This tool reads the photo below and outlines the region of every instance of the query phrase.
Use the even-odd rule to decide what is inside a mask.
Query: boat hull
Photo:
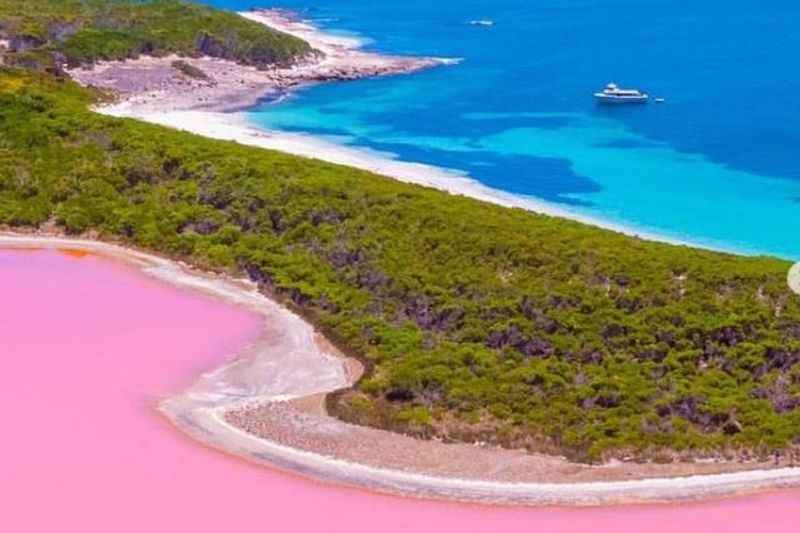
[[[622,97],[618,96],[611,96],[600,94],[595,94],[595,99],[599,104],[610,105],[633,104],[645,104],[649,102],[649,97],[645,95],[641,96]]]

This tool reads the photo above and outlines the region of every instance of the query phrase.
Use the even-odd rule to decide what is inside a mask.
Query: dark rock
[[[219,40],[215,37],[206,32],[201,32],[197,37],[195,41],[195,46],[199,54],[214,57],[228,59],[228,51],[224,43]]]
[[[52,66],[47,67],[46,70],[49,73],[59,78],[65,79],[69,77],[63,66],[67,64],[67,59],[65,55],[59,52],[53,52],[52,57],[53,61]]]
[[[318,226],[321,224],[338,224],[344,219],[343,215],[333,210],[320,211],[312,210],[309,215],[311,221],[314,226]]]
[[[743,429],[741,423],[734,419],[729,419],[722,427],[723,432],[727,435],[734,435],[740,433]]]
[[[627,287],[630,283],[630,279],[625,275],[619,274],[614,276],[614,280],[616,284],[622,287]]]
[[[555,351],[552,345],[548,342],[540,338],[534,337],[518,347],[519,351],[528,357],[550,357]]]
[[[214,233],[218,230],[220,226],[215,221],[207,219],[203,219],[192,226],[193,230],[197,233],[201,235],[209,235]]]
[[[250,200],[247,207],[250,213],[256,213],[261,210],[265,207],[265,202],[262,198],[255,197]]]
[[[785,327],[785,330],[788,335],[797,340],[800,340],[800,323],[791,323]]]
[[[579,307],[581,302],[579,298],[569,298],[558,295],[551,295],[549,301],[549,307],[556,309],[565,309]]]
[[[328,296],[322,295],[317,301],[317,305],[322,309],[326,311],[334,314],[339,313],[340,309],[338,305],[329,300]]]
[[[374,293],[379,291],[379,289],[389,286],[391,283],[391,278],[384,273],[370,269],[359,271],[357,283],[360,288],[365,288]]]
[[[299,306],[303,307],[310,303],[311,299],[308,295],[304,294],[300,289],[296,288],[289,289],[289,296],[293,303]]]
[[[198,201],[203,204],[210,205],[218,209],[224,209],[230,204],[232,197],[229,191],[227,191],[216,189],[203,189],[198,195]]]
[[[634,357],[639,361],[643,362],[648,361],[657,362],[661,362],[665,359],[667,355],[666,351],[657,349],[650,348],[636,353]]]
[[[123,173],[129,185],[134,186],[140,183],[154,183],[154,173],[152,169],[142,166],[135,165],[124,169]]]
[[[606,338],[612,338],[620,336],[627,334],[627,329],[625,326],[618,324],[611,324],[605,327],[603,331],[603,336]]]
[[[728,422],[730,418],[728,414],[721,413],[717,413],[712,415],[708,415],[708,420],[707,425],[715,427],[722,425]]]
[[[328,255],[329,262],[336,268],[342,268],[354,265],[365,261],[366,256],[362,250],[348,250],[344,248],[338,248],[331,251]]]
[[[710,413],[702,411],[702,407],[705,402],[704,398],[694,397],[690,396],[675,402],[670,406],[671,413],[687,420],[699,426],[706,431],[713,431],[720,427],[727,433],[726,427],[732,424],[732,428],[738,426],[741,432],[741,427],[728,413]]]
[[[800,351],[794,352],[789,352],[788,350],[780,348],[771,348],[773,347],[767,349],[765,356],[771,369],[780,369],[783,373],[789,370],[800,362]]]
[[[535,325],[549,334],[553,334],[557,332],[559,328],[559,324],[554,320],[547,316],[542,310],[535,306],[533,302],[529,297],[524,296],[520,304],[520,310],[526,318],[534,322]]]
[[[422,297],[414,297],[407,303],[405,311],[406,315],[419,325],[421,328],[429,329],[435,320],[434,313],[432,312],[430,304],[426,298]]]
[[[282,220],[283,216],[279,211],[271,210],[270,209],[269,214],[270,221],[274,231],[277,233],[281,233],[285,229],[285,225]]]
[[[440,331],[446,331],[458,327],[462,321],[466,313],[461,309],[455,308],[450,308],[444,310],[439,313],[436,323],[436,329]]]
[[[730,375],[734,374],[737,368],[737,365],[735,361],[726,357],[722,359],[720,367],[724,372]]]
[[[512,347],[527,357],[550,357],[555,351],[552,345],[547,341],[538,337],[529,337],[523,334],[517,325],[512,325],[504,330],[492,332],[488,337],[485,342],[488,347],[496,349],[503,349],[507,347]]]
[[[410,299],[407,304],[405,310],[406,315],[424,329],[444,331],[454,326],[460,322],[464,316],[463,310],[456,308],[449,308],[439,311],[435,309],[427,297],[418,296]]]
[[[672,415],[673,410],[672,409],[669,405],[662,405],[658,407],[657,406],[656,412],[660,418],[665,418]]]
[[[765,351],[765,363],[754,368],[752,371],[755,377],[760,378],[775,369],[779,370],[783,373],[787,373],[791,369],[800,362],[800,351],[790,352],[787,349],[770,347]]]
[[[700,408],[705,401],[703,398],[688,396],[673,403],[671,407],[674,414],[689,421],[696,422],[701,418]]]
[[[714,341],[726,346],[734,346],[745,339],[745,334],[738,328],[729,326],[718,329],[712,332],[710,336]]]
[[[782,376],[768,386],[760,387],[751,392],[753,397],[759,399],[768,400],[772,405],[776,413],[781,414],[792,411],[800,407],[800,396],[796,396],[791,392],[790,381],[787,377]]]
[[[251,281],[255,282],[260,288],[272,289],[274,286],[272,278],[270,274],[263,271],[261,267],[251,263],[246,263],[241,266]]]
[[[600,364],[603,362],[604,358],[603,354],[597,350],[592,350],[582,355],[580,359],[583,363],[588,364]]]
[[[43,46],[46,42],[39,37],[27,35],[18,35],[11,38],[9,42],[9,50],[15,52],[22,52]]]
[[[486,345],[491,348],[498,349],[502,349],[508,346],[514,346],[526,342],[525,337],[516,325],[512,325],[505,329],[505,330],[492,332],[486,340]]]
[[[641,299],[637,298],[620,297],[616,300],[615,304],[618,309],[623,310],[630,314],[634,313],[644,308],[644,304]]]
[[[621,403],[621,397],[616,393],[609,393],[611,394],[599,395],[594,397],[586,398],[580,401],[579,402],[579,406],[584,409],[590,409],[596,406],[603,408],[613,408],[618,407]]]
[[[609,394],[598,396],[595,403],[599,406],[605,408],[613,408],[618,407],[621,403],[621,397],[616,393]]]
[[[386,392],[385,396],[387,400],[394,402],[405,402],[413,400],[415,396],[413,391],[406,388],[393,388]]]
[[[783,394],[772,399],[773,407],[777,413],[781,414],[792,411],[800,407],[800,397]]]

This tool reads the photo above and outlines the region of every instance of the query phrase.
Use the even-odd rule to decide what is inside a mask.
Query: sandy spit
[[[380,459],[382,454],[391,455],[381,445],[389,437],[402,449],[414,442],[426,448],[415,449],[414,454],[434,458],[433,463],[493,464],[495,470],[513,472],[526,468],[514,451],[420,441],[368,428],[353,427],[325,415],[319,408],[319,399],[326,393],[349,386],[359,375],[303,319],[258,292],[252,282],[194,271],[186,265],[119,246],[94,241],[43,236],[0,234],[0,248],[78,249],[117,258],[166,283],[195,291],[241,306],[263,317],[264,330],[256,341],[242,350],[233,361],[199,377],[188,389],[162,402],[160,408],[177,427],[205,443],[255,462],[263,463],[321,480],[405,495],[492,503],[538,505],[589,505],[634,502],[672,501],[725,496],[751,491],[800,486],[800,468],[778,468],[722,473],[625,480],[632,466],[623,464],[598,467],[571,465],[561,458],[531,458],[538,478],[553,481],[502,481],[502,475],[469,471],[435,475],[430,468],[415,469],[415,465],[390,468],[380,465],[393,462],[393,458]],[[276,437],[256,436],[232,423],[240,415],[265,409],[275,411]],[[317,452],[312,449],[343,441],[349,448],[353,437],[357,438],[368,461],[364,464],[335,456]],[[305,448],[284,443],[317,441]],[[600,481],[616,469],[616,480]],[[573,481],[595,477],[594,481]],[[243,423],[253,423],[246,415]],[[560,468],[549,468],[560,461]]]

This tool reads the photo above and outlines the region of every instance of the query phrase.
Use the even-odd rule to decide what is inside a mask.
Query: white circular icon
[[[788,276],[788,283],[791,290],[800,295],[800,263],[796,263],[790,270]]]

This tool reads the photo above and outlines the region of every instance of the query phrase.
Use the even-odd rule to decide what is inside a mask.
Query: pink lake
[[[199,445],[175,430],[155,408],[160,398],[182,389],[201,373],[221,364],[237,348],[255,337],[260,319],[242,310],[156,282],[131,267],[103,257],[43,250],[29,251],[0,250],[0,401],[3,407],[3,437],[0,443],[0,528],[1,532],[210,532],[259,531],[368,532],[375,533],[438,531],[507,533],[601,531],[620,533],[697,532],[795,532],[800,518],[800,492],[787,492],[699,504],[576,509],[487,507],[412,500],[324,485],[249,463]]]

